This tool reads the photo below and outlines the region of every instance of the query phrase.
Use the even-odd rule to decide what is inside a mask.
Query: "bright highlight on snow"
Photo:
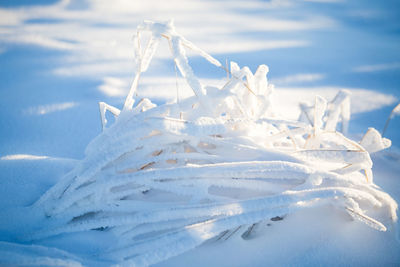
[[[320,206],[334,206],[339,214],[346,214],[380,231],[385,231],[387,226],[396,220],[397,203],[373,183],[372,164],[370,154],[390,146],[390,140],[383,138],[379,132],[370,128],[359,142],[346,137],[350,116],[350,92],[342,90],[330,101],[316,95],[314,105],[301,104],[302,113],[298,120],[290,120],[276,116],[270,97],[275,89],[267,81],[268,66],[262,64],[253,75],[250,69],[231,61],[226,84],[220,88],[204,85],[195,75],[186,56],[186,50],[190,49],[216,66],[225,69],[220,62],[187,40],[176,31],[172,22],[160,23],[145,21],[137,29],[135,52],[137,63],[137,71],[123,107],[119,109],[103,102],[99,103],[103,132],[88,145],[85,158],[34,204],[34,208],[44,213],[42,227],[25,236],[31,241],[66,233],[94,230],[111,231],[119,240],[101,257],[131,266],[147,266],[180,254],[198,246],[207,240],[227,239],[234,235],[240,235],[244,240],[255,231],[255,225],[271,219],[280,220],[299,210]],[[147,69],[162,39],[167,39],[176,67],[193,91],[195,96],[158,106],[149,99],[136,99],[135,94],[140,88],[140,77]],[[111,112],[117,119],[110,126],[106,119],[106,112]]]

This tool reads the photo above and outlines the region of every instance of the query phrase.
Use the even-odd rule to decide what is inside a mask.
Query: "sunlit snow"
[[[0,129],[0,265],[87,266],[254,266],[387,266],[400,264],[400,240],[397,205],[400,200],[399,100],[400,70],[399,21],[400,7],[397,1],[295,0],[206,1],[188,0],[106,1],[42,0],[36,3],[7,1],[0,2]]]

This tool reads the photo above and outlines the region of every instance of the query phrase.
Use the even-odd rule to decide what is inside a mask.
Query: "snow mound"
[[[268,66],[262,64],[254,74],[246,67],[240,68],[238,64],[231,62],[227,83],[221,88],[204,86],[194,74],[189,64],[185,49],[191,49],[217,67],[224,68],[222,64],[177,33],[172,22],[160,23],[145,21],[138,28],[135,51],[137,62],[137,72],[122,111],[105,103],[99,103],[104,131],[87,146],[85,159],[35,203],[33,208],[44,212],[44,223],[27,235],[26,239],[35,240],[65,233],[93,230],[112,231],[119,239],[103,257],[123,265],[146,266],[159,262],[198,246],[207,240],[237,233],[245,238],[260,221],[282,218],[301,209],[328,205],[380,231],[386,231],[385,224],[396,221],[397,203],[373,183],[371,153],[385,148],[391,144],[371,128],[361,144],[345,136],[350,118],[350,92],[343,90],[330,102],[317,95],[313,106],[301,105],[302,113],[298,121],[275,116],[270,97],[274,89],[267,81]],[[145,72],[162,38],[168,40],[176,66],[196,96],[158,106],[146,98],[136,102],[135,95],[141,74]],[[117,119],[107,128],[106,111],[111,112]],[[150,37],[148,43],[143,45],[143,33]],[[342,133],[336,131],[340,124]]]

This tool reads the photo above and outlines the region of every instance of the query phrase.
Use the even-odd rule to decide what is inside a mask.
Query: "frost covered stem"
[[[395,115],[400,113],[400,102],[391,112],[387,120],[386,121],[384,128],[382,132],[382,137],[383,137],[388,127],[390,121]]]
[[[123,110],[131,110],[135,101],[133,97],[138,85],[139,80],[141,72],[139,71],[138,71],[135,76],[129,92],[125,100]]]
[[[201,105],[205,110],[206,112],[210,112],[211,108],[207,102],[204,98],[206,94],[206,91],[198,79],[194,74],[192,69],[189,64],[185,52],[182,47],[182,42],[180,36],[171,36],[171,42],[172,50],[174,61],[182,75],[185,79],[188,84],[189,85],[199,101]]]

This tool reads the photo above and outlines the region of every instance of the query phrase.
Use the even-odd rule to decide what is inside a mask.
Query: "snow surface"
[[[305,126],[296,121],[301,111],[300,101],[312,115],[316,94],[321,96],[317,102],[321,115],[325,105],[323,99],[332,100],[341,89],[351,92],[351,117],[348,137],[360,143],[370,153],[386,148],[390,142],[373,129],[362,139],[370,125],[381,131],[400,94],[396,90],[399,84],[398,5],[396,1],[381,3],[331,1],[327,3],[284,1],[236,1],[134,2],[122,1],[111,6],[105,1],[45,3],[53,1],[45,1],[43,6],[11,6],[0,9],[1,39],[2,89],[0,168],[1,172],[0,263],[10,265],[107,266],[119,261],[120,255],[132,255],[130,250],[116,253],[114,249],[126,246],[130,236],[138,235],[142,239],[150,238],[145,233],[163,228],[158,225],[144,225],[122,239],[120,230],[109,231],[102,225],[82,227],[97,230],[78,232],[58,228],[58,236],[51,231],[67,222],[65,218],[77,218],[73,211],[58,220],[43,222],[42,212],[30,207],[46,191],[58,181],[62,184],[66,173],[74,168],[89,178],[103,162],[112,160],[112,142],[105,144],[100,135],[85,151],[97,157],[79,162],[70,158],[80,159],[88,142],[101,132],[97,102],[104,101],[113,106],[101,105],[108,126],[113,125],[113,119],[106,110],[118,115],[114,107],[122,108],[135,68],[132,57],[134,41],[129,40],[141,20],[152,18],[165,21],[173,17],[180,33],[195,44],[216,57],[206,59],[225,66],[225,58],[250,67],[255,72],[257,66],[266,63],[271,68],[268,78],[277,86],[269,100],[275,117],[263,123],[300,127]],[[135,247],[143,259],[132,262],[153,263],[198,245],[214,234],[218,236],[194,249],[156,264],[162,266],[208,265],[212,266],[319,265],[398,265],[400,261],[400,247],[396,224],[392,224],[385,210],[364,206],[355,213],[337,206],[335,199],[343,192],[348,195],[361,196],[353,191],[336,191],[331,200],[303,209],[274,210],[268,206],[259,223],[251,216],[244,219],[247,225],[237,229],[231,221],[215,224],[215,229],[203,228],[189,232],[192,238],[178,244],[173,254],[167,245],[157,255],[150,252],[159,245],[159,239]],[[198,96],[226,84],[225,71],[213,67],[196,57],[190,57],[194,72],[205,77],[199,86],[192,78],[191,89],[181,77],[176,78],[175,67],[170,61],[168,43],[163,38],[155,55],[156,61],[148,65],[152,52],[144,61],[142,70],[149,69],[140,80],[135,105],[143,97],[149,97],[160,108],[163,103],[179,100],[185,107],[185,98],[193,96],[193,86]],[[193,172],[195,178],[210,177],[215,174],[232,175],[248,178],[247,172],[263,177],[276,167],[274,162],[263,165],[260,160],[279,160],[277,176],[290,175],[290,167],[297,171],[292,176],[299,178],[317,169],[334,168],[336,163],[325,163],[333,154],[304,154],[295,156],[280,152],[247,151],[235,160],[235,147],[220,150],[225,160],[238,161],[235,166],[215,165],[214,169],[176,169],[164,175],[176,178]],[[392,148],[372,154],[374,182],[396,200],[400,201],[398,177],[400,162],[397,110],[384,135],[392,140]],[[206,180],[186,192],[200,200],[203,193],[243,200],[284,191],[303,182],[268,184],[236,182],[227,191],[210,186],[208,192],[198,189],[211,184]],[[182,129],[182,114],[177,114],[178,120],[166,124],[153,118],[143,127],[131,126],[145,131],[146,127],[164,127],[175,134],[196,135],[221,135],[221,121],[200,118]],[[116,170],[131,172],[132,166],[143,167],[146,163],[145,158],[129,162],[119,162]],[[181,51],[176,50],[178,69],[191,76]],[[369,169],[369,157],[349,157],[335,154]],[[66,206],[58,201],[48,201],[47,212],[62,212]],[[232,216],[234,211],[241,213],[246,202],[241,206],[221,206],[220,209]],[[321,178],[313,175],[301,190],[321,185]],[[173,196],[149,193],[148,198],[161,203]],[[198,220],[170,221],[166,228],[198,222]],[[137,110],[145,111],[155,105],[143,101]],[[345,105],[339,114],[343,123],[349,113]],[[146,199],[135,199],[144,210],[154,206],[145,206]],[[308,205],[303,192],[297,205]],[[382,222],[359,216],[363,211]],[[366,182],[365,175],[355,174],[355,180]],[[295,165],[304,162],[316,161],[306,168]],[[156,186],[157,181],[147,181],[142,177],[147,187]],[[272,192],[254,192],[266,185]],[[330,177],[333,181],[343,175],[352,181],[348,173]],[[106,194],[99,190],[100,199],[88,203],[99,203]],[[248,109],[247,116],[254,116],[258,109]],[[165,158],[168,166],[178,159]],[[203,142],[201,149],[209,150],[209,143]],[[370,224],[386,232],[376,231],[365,224]],[[232,187],[249,187],[251,190],[236,190]],[[191,160],[210,161],[209,156]],[[254,228],[249,235],[244,234],[255,222]],[[322,126],[324,121],[312,120],[314,124]],[[25,237],[32,235],[32,226],[37,239]],[[372,191],[381,189],[367,183]],[[141,133],[133,133],[122,138],[130,138]],[[188,185],[177,181],[177,188]],[[104,183],[108,178],[94,177]],[[117,135],[113,142],[124,141]],[[175,202],[188,201],[180,196]],[[120,212],[126,212],[130,207],[122,207]],[[282,215],[283,220],[269,220]],[[204,52],[194,49],[196,53],[205,56]],[[46,49],[31,48],[32,44]],[[103,149],[105,159],[98,153]],[[257,206],[248,201],[249,208]],[[231,72],[240,70],[234,65]],[[115,148],[115,156],[122,151]],[[204,217],[211,211],[207,207]]]

